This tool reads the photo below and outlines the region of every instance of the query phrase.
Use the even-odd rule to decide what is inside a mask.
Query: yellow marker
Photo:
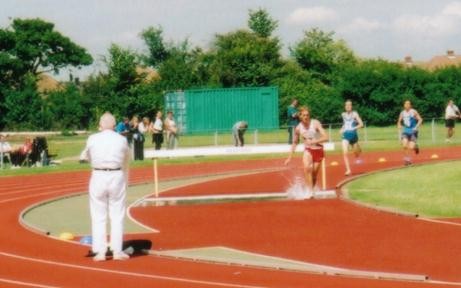
[[[431,159],[437,159],[440,157],[436,154],[432,154],[431,157]]]
[[[59,235],[59,239],[64,240],[73,240],[75,238],[73,234],[69,232],[64,232]]]
[[[338,166],[338,162],[336,161],[334,161],[329,164],[332,166]]]
[[[381,156],[378,160],[379,163],[383,163],[386,162],[386,158],[382,157]]]

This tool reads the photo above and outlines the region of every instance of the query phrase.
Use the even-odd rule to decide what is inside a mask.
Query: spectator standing
[[[134,152],[134,160],[143,160],[144,158],[144,142],[145,140],[144,135],[140,130],[140,124],[138,116],[134,116],[130,122],[130,134],[132,135]]]
[[[172,111],[167,111],[167,116],[165,120],[165,126],[167,142],[167,149],[174,149],[177,147],[178,139],[178,128],[175,121],[173,116],[174,116]]]
[[[151,123],[149,117],[143,117],[142,121],[139,123],[138,128],[139,132],[143,134],[145,137],[145,134],[149,132],[150,127]]]
[[[156,115],[156,118],[153,125],[152,130],[153,135],[152,142],[155,143],[155,150],[160,150],[163,142],[164,141],[163,132],[163,127],[162,112],[160,111],[158,111]]]
[[[18,149],[14,149],[10,154],[12,169],[19,168],[20,168],[22,164],[30,153],[32,152],[32,142],[31,138],[27,137],[26,137],[24,142]]]
[[[128,117],[123,117],[123,120],[118,123],[115,129],[115,131],[123,136],[127,137],[127,139],[130,146],[132,138],[130,134],[130,121]]]
[[[451,139],[454,134],[455,123],[457,119],[461,117],[460,111],[459,111],[458,107],[454,104],[453,100],[449,100],[445,112],[445,126],[447,129],[447,135],[446,142],[449,143],[451,142]]]
[[[125,214],[125,205],[128,174],[128,167],[130,156],[130,150],[126,138],[115,132],[114,129],[116,123],[114,118],[111,113],[106,113],[100,117],[100,132],[92,135],[88,138],[86,146],[80,157],[81,162],[85,160],[90,162],[92,169],[91,178],[89,184],[90,211],[92,223],[92,250],[95,254],[93,261],[105,261],[107,248],[109,247],[107,240],[106,226],[108,215],[110,220],[110,247],[113,253],[113,260],[128,260],[130,256],[122,251],[123,237],[123,225]]]
[[[292,144],[293,142],[293,132],[295,128],[299,123],[298,111],[297,108],[298,104],[298,100],[297,99],[293,99],[291,105],[288,107],[287,112],[287,121],[289,137],[288,140],[288,144]]]
[[[10,153],[12,151],[12,147],[11,146],[6,140],[6,136],[2,134],[0,134],[0,154],[1,168],[3,168],[4,160],[7,159],[11,164]]]

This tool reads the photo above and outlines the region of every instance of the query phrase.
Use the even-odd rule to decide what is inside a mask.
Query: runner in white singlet
[[[305,178],[305,185],[308,193],[314,196],[314,188],[317,181],[317,178],[321,163],[324,157],[324,150],[322,144],[328,140],[328,136],[319,121],[315,119],[311,119],[309,109],[306,107],[301,107],[299,113],[301,122],[295,129],[294,138],[290,153],[284,164],[287,165],[291,160],[297,145],[300,140],[303,141],[305,148],[303,156],[303,163]]]

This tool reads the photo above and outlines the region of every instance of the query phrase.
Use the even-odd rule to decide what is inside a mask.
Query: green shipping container
[[[230,131],[233,125],[238,121],[247,121],[250,129],[266,130],[279,128],[278,105],[278,91],[277,87],[258,87],[254,88],[205,89],[198,89],[167,93],[165,96],[165,107],[167,111],[173,111],[176,120],[181,132],[186,134],[220,131]]]

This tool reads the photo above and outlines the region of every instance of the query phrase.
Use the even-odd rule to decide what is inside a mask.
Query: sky
[[[358,56],[369,58],[384,58],[390,60],[400,60],[409,55],[416,61],[428,61],[432,56],[445,54],[447,50],[454,50],[457,54],[461,54],[461,0],[389,0],[385,1],[361,0],[332,0],[328,1],[310,0],[139,0],[1,0],[0,27],[6,28],[13,18],[40,18],[54,23],[57,30],[88,50],[96,60],[94,65],[79,72],[73,71],[83,77],[104,68],[100,58],[107,54],[108,47],[113,43],[144,53],[146,49],[139,36],[140,32],[150,26],[162,26],[166,41],[181,41],[188,38],[191,43],[205,48],[210,47],[215,35],[247,27],[248,10],[262,8],[266,9],[279,24],[275,34],[283,41],[283,54],[288,55],[288,48],[301,39],[304,31],[317,27],[323,30],[335,32],[335,38],[345,40]]]

